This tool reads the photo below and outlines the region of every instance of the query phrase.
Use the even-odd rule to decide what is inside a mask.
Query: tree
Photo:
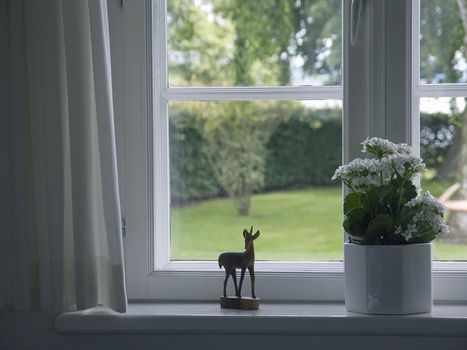
[[[455,68],[456,64],[462,59],[464,40],[463,42],[464,30],[459,13],[459,8],[455,1],[423,0],[421,3],[421,31],[420,56],[421,80],[430,83],[454,83],[458,82],[461,76],[461,72]]]
[[[292,77],[292,61],[301,62],[302,75],[316,75],[323,85],[340,83],[340,31],[340,0],[327,1],[323,0],[263,0],[259,1],[243,0],[199,0],[196,7],[191,0],[174,0],[169,2],[169,72],[178,85],[200,85],[241,86],[264,85],[290,85]],[[227,194],[235,201],[239,215],[248,215],[252,193],[262,189],[264,182],[266,147],[274,127],[282,116],[271,112],[276,103],[259,102],[255,103],[241,102],[204,104],[199,132],[204,140],[203,151],[219,183]]]
[[[227,85],[233,79],[230,64],[226,58],[231,57],[233,49],[226,44],[233,41],[232,25],[228,22],[210,21],[206,19],[207,15],[199,6],[194,6],[192,0],[169,0],[167,4],[168,39],[169,53],[168,57],[169,83],[176,86],[197,86],[201,85],[212,86],[218,86]]]
[[[342,4],[341,0],[329,0],[325,1],[307,0],[294,1],[293,13],[294,19],[294,40],[295,50],[289,50],[289,56],[302,56],[304,60],[303,69],[307,74],[327,77],[321,82],[325,85],[338,85],[342,83],[341,67],[342,63],[342,35],[341,22],[342,20],[341,9]]]
[[[218,181],[222,187],[234,201],[238,214],[242,216],[249,214],[252,194],[262,188],[264,184],[264,178],[266,151],[266,145],[275,126],[273,121],[279,119],[270,114],[266,114],[266,108],[263,103],[241,102],[225,102],[221,103],[211,103],[207,106],[203,106],[203,113],[198,114],[201,121],[199,125],[204,136],[203,151]]]

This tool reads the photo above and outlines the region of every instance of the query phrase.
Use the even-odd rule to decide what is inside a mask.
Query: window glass
[[[169,85],[174,87],[193,86],[241,86],[336,85],[341,84],[341,0],[263,0],[259,1],[243,0],[168,0],[167,5]]]
[[[463,83],[467,82],[467,78],[466,45],[464,35],[465,32],[463,22],[467,25],[467,18],[467,8],[460,8],[467,5],[464,1],[448,0],[421,0],[420,27],[420,77],[421,83]]]
[[[261,231],[261,237],[256,244],[256,260],[340,260],[342,256],[342,196],[340,183],[330,181],[334,171],[341,163],[342,151],[341,100],[321,100],[317,101],[229,101],[219,102],[173,101],[169,104],[170,174],[171,208],[171,250],[170,255],[172,260],[215,260],[221,251],[243,250],[241,230],[252,225]]]
[[[427,165],[428,170],[423,174],[421,184],[423,189],[428,190],[438,199],[446,197],[444,204],[448,207],[446,218],[450,228],[450,234],[443,237],[439,237],[434,246],[434,259],[441,260],[467,260],[467,141],[467,131],[464,127],[467,114],[465,98],[420,98],[420,128],[421,155]],[[452,191],[452,195],[447,195]]]

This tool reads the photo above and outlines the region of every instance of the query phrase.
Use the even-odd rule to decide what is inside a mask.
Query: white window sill
[[[55,322],[55,331],[62,334],[217,334],[323,335],[420,336],[432,336],[467,337],[467,304],[436,304],[431,314],[423,314],[403,316],[386,316],[364,315],[346,312],[343,303],[263,303],[257,311],[224,310],[216,303],[133,303],[129,304],[128,312],[123,315],[102,307],[76,312],[60,313]]]

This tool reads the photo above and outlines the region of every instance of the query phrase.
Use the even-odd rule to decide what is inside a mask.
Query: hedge
[[[194,115],[188,111],[182,111],[175,115],[171,115],[169,119],[169,138],[170,160],[170,174],[171,200],[173,204],[181,203],[189,201],[216,197],[224,194],[216,179],[208,163],[201,150],[201,146],[203,141],[202,136],[194,125]]]
[[[331,177],[336,167],[341,164],[342,148],[341,109],[313,109],[296,108],[288,111],[289,115],[283,118],[272,134],[267,145],[264,191],[314,185],[319,186],[332,185]],[[218,183],[210,167],[201,150],[203,138],[195,125],[196,117],[193,111],[180,109],[169,117],[169,123],[171,200],[174,205],[191,201],[224,196],[224,192]],[[452,118],[438,112],[437,114],[421,114],[421,153],[429,167],[437,168],[441,165],[455,137],[457,127]]]
[[[291,118],[279,125],[273,134],[267,146],[268,152],[265,175],[266,190],[288,188],[292,186],[297,187],[309,185],[330,185],[332,176],[336,168],[341,164],[342,152],[342,142],[341,111],[336,109],[313,110],[304,115],[294,113]]]

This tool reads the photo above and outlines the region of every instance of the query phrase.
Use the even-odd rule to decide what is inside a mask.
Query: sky
[[[425,97],[420,99],[420,111],[426,113],[435,113],[439,112],[447,114],[451,113],[450,97],[434,98],[429,98]],[[301,101],[306,106],[312,108],[322,109],[329,108],[342,108],[342,100],[314,100],[312,101]],[[463,111],[465,107],[465,99],[462,97],[458,97],[454,100],[459,111]]]

